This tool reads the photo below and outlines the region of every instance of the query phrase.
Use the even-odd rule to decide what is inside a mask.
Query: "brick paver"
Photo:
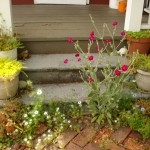
[[[111,140],[108,144],[109,150],[124,150],[126,149],[118,145],[112,141]]]
[[[66,131],[61,134],[57,137],[57,141],[60,148],[64,148],[74,137],[79,133],[72,131],[68,130],[70,131]]]
[[[132,131],[131,128],[127,127],[122,127],[115,132],[113,134],[111,137],[112,139],[116,141],[116,142],[120,144],[120,143],[124,143],[123,142],[128,136],[131,132]]]
[[[75,144],[71,142],[70,142],[65,149],[66,150],[82,150],[84,149]]]
[[[82,149],[85,150],[102,150],[97,144],[93,143],[89,143]]]
[[[72,141],[73,143],[80,146],[80,147],[84,147],[88,142],[92,140],[92,138],[96,135],[96,131],[93,129],[89,127],[87,127],[77,135]]]

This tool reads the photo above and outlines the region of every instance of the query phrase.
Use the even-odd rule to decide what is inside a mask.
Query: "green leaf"
[[[96,121],[98,117],[99,116],[94,116],[96,117],[93,117],[91,121],[92,123]]]

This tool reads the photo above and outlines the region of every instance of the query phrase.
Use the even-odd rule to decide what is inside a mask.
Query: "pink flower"
[[[96,47],[97,52],[100,48],[100,46],[98,44]]]
[[[127,71],[128,70],[128,66],[127,65],[123,65],[121,69],[123,70],[121,71]]]
[[[93,82],[94,81],[92,77],[89,78],[89,83]]]
[[[92,35],[90,35],[89,40],[92,41],[94,40],[94,36]]]
[[[82,61],[81,60],[81,58],[78,58],[78,62]]]
[[[117,26],[118,24],[118,22],[113,22],[112,24],[113,26]]]
[[[112,41],[108,39],[107,39],[103,41],[106,43],[110,43]]]
[[[73,41],[72,37],[69,37],[68,39],[68,43],[72,43]]]
[[[125,36],[125,32],[123,30],[121,33],[122,36]]]
[[[94,36],[94,32],[93,30],[90,34],[90,36]]]
[[[87,58],[91,61],[94,59],[94,55],[93,57],[92,55]]]
[[[79,53],[77,53],[76,52],[75,57],[79,57]]]
[[[64,63],[67,64],[69,60],[67,58],[66,60],[65,58]]]
[[[117,68],[115,71],[116,76],[120,76],[121,74],[121,73]]]

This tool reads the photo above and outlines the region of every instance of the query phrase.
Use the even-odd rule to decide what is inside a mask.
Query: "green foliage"
[[[140,30],[142,31],[135,32],[131,31],[127,31],[126,34],[133,38],[137,38],[135,39],[142,38],[150,38],[150,30]]]
[[[1,21],[0,28],[0,51],[7,51],[12,50],[16,48],[23,48],[23,45],[17,37],[17,35],[13,33],[6,28],[5,20],[3,18],[1,13],[0,16],[0,23]]]
[[[134,68],[137,69],[143,70],[149,72],[150,72],[150,55],[142,54],[137,54],[137,56],[133,65],[134,65]]]
[[[132,112],[124,112],[122,116],[123,116],[122,119],[122,121],[129,125],[132,129],[139,132],[143,137],[145,139],[150,137],[150,117],[147,116],[143,114],[139,108],[134,108]]]
[[[18,61],[5,58],[0,58],[0,78],[6,79],[9,78],[10,78],[10,79],[14,77],[12,76],[20,72],[23,67],[22,63]]]

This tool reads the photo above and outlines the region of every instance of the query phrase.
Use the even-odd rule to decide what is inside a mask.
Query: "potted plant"
[[[150,91],[150,55],[142,54],[138,54],[134,63],[134,68],[135,68],[137,73],[136,74],[135,76],[136,82],[139,88],[144,89],[142,90]]]
[[[22,63],[18,61],[6,58],[0,58],[0,100],[8,99],[16,95],[18,88],[19,79],[18,76],[20,72],[23,67]]]
[[[17,35],[12,32],[8,29],[6,28],[4,18],[3,20],[1,13],[0,16],[0,23],[1,21],[0,28],[0,58],[4,58],[17,59],[17,48],[23,48],[23,46],[19,39],[18,40]]]
[[[147,54],[150,48],[150,30],[144,30],[137,32],[127,31],[126,34],[126,38],[128,41],[128,49],[130,54],[134,53],[132,52],[137,52],[137,51],[142,54]]]

